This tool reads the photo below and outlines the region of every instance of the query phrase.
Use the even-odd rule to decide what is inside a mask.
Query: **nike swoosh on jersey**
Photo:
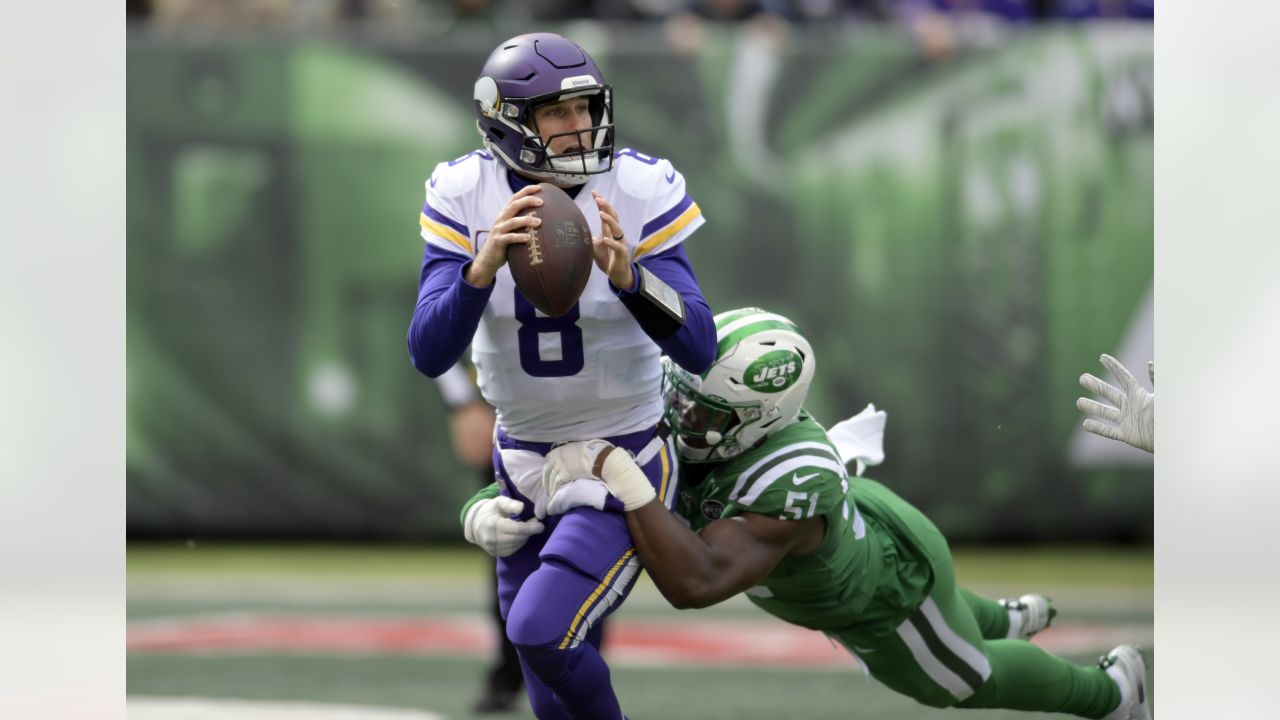
[[[433,188],[436,184],[437,180],[435,176],[434,175],[430,177],[429,181],[429,185]]]
[[[676,173],[673,167],[669,176],[665,176],[666,181],[670,184],[674,184],[675,175]]]
[[[821,473],[815,473],[803,476],[800,477],[798,473],[793,476],[793,483],[798,486],[802,484],[808,480],[819,476]]]

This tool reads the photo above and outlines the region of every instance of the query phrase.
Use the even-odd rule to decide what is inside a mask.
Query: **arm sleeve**
[[[633,273],[636,279],[631,288],[614,292],[620,297],[634,296],[638,290],[639,276],[638,264],[643,266],[681,295],[685,305],[685,323],[674,333],[659,337],[638,318],[642,328],[675,363],[695,374],[705,371],[714,362],[716,347],[716,329],[711,311],[699,287],[691,265],[682,246],[677,245],[661,253],[647,256],[638,263],[633,263]]]
[[[465,502],[461,510],[459,517],[460,525],[461,523],[465,529],[467,512],[479,501],[495,498],[500,494],[500,486],[495,482],[481,489],[473,496]]]
[[[429,377],[436,378],[457,363],[474,334],[493,287],[478,288],[467,283],[464,278],[469,258],[428,243],[424,253],[417,300],[407,337],[409,355],[415,367]]]

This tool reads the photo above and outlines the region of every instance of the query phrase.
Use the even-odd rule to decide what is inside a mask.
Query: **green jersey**
[[[849,477],[824,428],[803,412],[797,420],[730,461],[703,465],[682,463],[680,496],[676,509],[696,532],[716,520],[750,512],[785,520],[799,520],[820,516],[826,519],[826,533],[816,549],[802,556],[785,556],[760,584],[745,591],[750,601],[768,613],[787,622],[836,635],[876,636],[891,631],[902,618],[919,606],[932,587],[936,567],[950,568],[950,556],[944,540],[927,518],[883,485],[866,477]],[[475,502],[500,493],[496,483],[480,491],[462,509],[460,521]]]
[[[785,520],[801,520],[822,515],[826,520],[826,534],[817,549],[802,556],[786,556],[758,586],[745,591],[751,601],[771,615],[800,626],[826,631],[844,630],[893,615],[919,597],[928,579],[928,569],[918,568],[899,548],[894,536],[876,517],[867,515],[857,501],[857,493],[823,427],[803,412],[799,419],[735,458],[707,467],[705,478],[696,481],[703,467],[684,465],[679,511],[696,532],[714,520],[749,512]],[[860,477],[852,479],[856,486],[865,483]]]

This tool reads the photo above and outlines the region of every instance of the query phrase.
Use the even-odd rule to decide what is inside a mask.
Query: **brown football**
[[[544,201],[541,206],[524,210],[520,215],[534,215],[541,218],[543,224],[530,230],[531,240],[526,244],[512,244],[508,250],[508,264],[516,286],[531,304],[546,315],[557,317],[565,314],[576,304],[589,279],[593,264],[591,231],[581,210],[563,190],[549,183],[541,183],[541,191],[535,195]]]

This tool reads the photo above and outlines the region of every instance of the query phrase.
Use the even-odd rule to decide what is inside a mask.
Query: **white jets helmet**
[[[756,308],[745,308],[721,313],[715,317],[718,344],[716,360],[706,372],[694,376],[664,357],[664,390],[668,421],[677,435],[677,444],[682,459],[691,462],[715,462],[731,458],[755,446],[769,434],[790,424],[799,414],[814,375],[815,361],[811,346],[794,323],[785,317]]]

